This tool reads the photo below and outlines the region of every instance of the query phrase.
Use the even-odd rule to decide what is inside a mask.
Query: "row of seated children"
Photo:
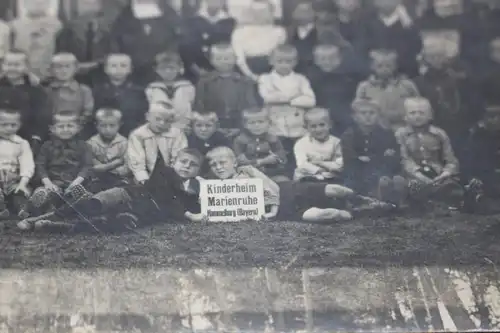
[[[405,199],[406,186],[409,182],[410,198],[423,202],[432,199],[441,200],[456,207],[462,203],[464,188],[458,180],[458,163],[446,133],[431,124],[432,110],[428,101],[422,98],[411,98],[405,102],[407,124],[394,135],[380,126],[377,122],[379,107],[371,101],[355,101],[356,125],[346,132],[340,143],[347,158],[343,162],[347,175],[344,186],[325,182],[322,177],[315,181],[282,181],[277,183],[253,166],[240,164],[238,157],[231,148],[222,146],[211,147],[206,154],[211,176],[218,179],[259,177],[264,180],[266,203],[269,209],[266,218],[290,219],[297,218],[309,221],[352,219],[353,203],[367,200],[367,196],[380,196],[385,200],[397,203]],[[84,168],[74,174],[63,184],[50,190],[54,183],[47,175],[43,180],[44,184],[45,202],[51,193],[56,193],[65,185],[65,192],[75,197],[85,194],[78,206],[65,205],[44,215],[21,221],[18,225],[24,229],[30,229],[36,221],[40,225],[51,224],[56,220],[74,213],[92,215],[99,214],[113,207],[113,211],[132,210],[121,215],[136,224],[146,214],[157,211],[162,202],[170,206],[174,197],[183,198],[179,193],[189,194],[185,206],[181,204],[169,216],[173,219],[185,218],[195,221],[203,220],[194,201],[200,186],[195,186],[203,164],[203,155],[196,149],[187,147],[187,139],[179,130],[171,126],[174,120],[174,110],[155,105],[148,113],[148,123],[135,130],[130,137],[126,155],[135,180],[127,185],[116,183],[111,189],[102,191],[93,196],[88,194],[79,186],[85,179]],[[312,130],[303,139],[314,142],[323,143],[330,141],[328,112],[323,109],[313,109],[305,116],[309,123],[323,123],[320,130]],[[55,116],[53,132],[60,142],[69,141],[75,133],[62,125],[78,127],[75,115],[61,116]],[[468,186],[474,185],[474,200],[478,199],[480,183],[496,170],[489,170],[478,173],[476,168],[475,174]],[[490,132],[498,122],[497,108],[492,108],[480,128]],[[108,144],[116,139],[120,117],[115,117],[114,130],[115,138],[107,137]],[[313,162],[326,166],[326,170],[339,161],[326,161],[320,159]],[[124,158],[118,158],[119,162],[109,162],[111,168],[122,165]],[[477,134],[474,130],[470,141],[477,145]],[[108,110],[108,116],[112,119],[116,110]],[[398,169],[400,152],[402,159],[402,170]],[[138,217],[132,213],[137,210],[141,212]],[[80,156],[80,162],[83,166],[85,158]],[[171,207],[159,210],[162,214]],[[306,198],[315,198],[313,203]],[[57,198],[62,198],[64,194],[59,194]]]
[[[165,52],[156,57],[156,78],[145,90],[131,81],[132,63],[130,57],[124,54],[112,54],[108,56],[105,66],[107,78],[92,90],[76,81],[75,77],[78,65],[75,56],[69,53],[56,54],[52,60],[52,79],[43,83],[43,87],[33,85],[29,78],[27,58],[23,53],[12,51],[5,56],[0,84],[0,99],[22,110],[23,126],[19,132],[20,136],[28,140],[34,149],[47,139],[50,120],[53,113],[70,110],[80,114],[84,124],[84,134],[87,138],[96,133],[92,120],[97,110],[114,100],[122,112],[123,122],[120,133],[126,136],[135,128],[144,123],[146,111],[150,103],[167,103],[173,105],[177,111],[176,127],[188,131],[192,110],[203,113],[216,112],[220,122],[220,128],[232,139],[239,131],[241,110],[267,105],[271,119],[272,132],[279,137],[292,164],[294,157],[291,153],[296,140],[305,134],[303,113],[306,109],[316,106],[328,109],[334,125],[332,133],[339,137],[353,122],[350,105],[354,98],[373,99],[379,103],[381,111],[381,122],[384,127],[396,130],[404,124],[404,110],[403,103],[406,98],[422,95],[430,100],[435,113],[434,124],[444,129],[450,136],[454,148],[458,149],[470,125],[477,121],[482,108],[474,97],[469,86],[465,87],[445,68],[446,56],[442,47],[431,45],[423,49],[428,69],[426,73],[412,81],[398,74],[397,67],[397,54],[390,50],[373,50],[372,55],[372,76],[360,83],[341,66],[342,61],[340,49],[333,45],[318,45],[314,51],[315,67],[304,75],[293,71],[298,62],[298,51],[290,45],[279,46],[271,55],[269,61],[273,68],[272,72],[260,76],[257,84],[236,72],[236,55],[229,44],[215,44],[211,51],[211,62],[215,70],[201,77],[196,87],[183,77],[183,66],[180,56],[174,52]]]

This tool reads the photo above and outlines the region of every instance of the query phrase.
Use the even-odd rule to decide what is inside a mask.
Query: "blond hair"
[[[193,126],[196,122],[201,121],[210,122],[215,124],[219,124],[219,119],[216,113],[214,112],[201,113],[196,111],[193,111],[191,115],[191,123]]]
[[[227,147],[217,147],[207,152],[206,157],[209,161],[214,158],[217,157],[222,156],[231,158],[232,160],[236,160],[236,156],[234,152],[231,148]]]
[[[116,119],[117,121],[121,121],[123,116],[121,111],[115,108],[101,108],[97,110],[95,114],[95,118],[97,122],[107,119]]]

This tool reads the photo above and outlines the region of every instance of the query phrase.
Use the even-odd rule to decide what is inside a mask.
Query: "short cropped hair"
[[[204,160],[204,157],[200,151],[194,148],[183,148],[185,149],[181,149],[178,153],[176,159],[180,157],[182,155],[189,155],[196,158],[199,162],[201,166],[202,165]]]
[[[219,119],[216,113],[214,112],[201,113],[196,111],[193,111],[191,117],[191,124],[193,124],[198,121],[203,121],[210,122],[215,124],[219,124]]]
[[[97,110],[95,114],[95,118],[97,122],[107,119],[115,119],[115,120],[120,122],[121,121],[123,116],[121,111],[119,109],[113,108],[101,108]]]
[[[418,106],[422,106],[426,107],[432,114],[432,106],[430,102],[427,98],[421,97],[411,97],[405,99],[404,104],[405,110],[407,111],[413,107]]]
[[[155,63],[156,67],[158,67],[163,66],[161,67],[171,66],[182,67],[183,63],[181,58],[178,52],[172,51],[167,51],[160,53],[155,56]]]
[[[59,119],[60,118],[74,118],[74,121],[81,125],[80,116],[77,112],[69,110],[63,110],[59,112],[53,114],[51,121],[51,125],[56,125]]]
[[[269,112],[268,108],[264,107],[265,108],[253,107],[251,108],[243,109],[241,112],[241,118],[244,122],[246,114],[247,115],[252,115],[265,114],[268,118],[269,116]]]
[[[113,57],[120,57],[127,58],[132,65],[132,60],[129,54],[118,52],[114,52],[116,53],[111,53],[107,55],[105,60],[105,64],[107,64],[110,58]]]
[[[231,148],[223,146],[219,147],[217,147],[207,152],[206,157],[209,161],[217,156],[225,156],[229,157],[234,160],[236,160],[236,156],[234,152]]]
[[[61,52],[53,55],[51,61],[52,64],[65,63],[70,62],[75,64],[79,62],[78,61],[76,57],[73,53],[67,52]]]
[[[398,54],[397,51],[390,49],[372,49],[369,54],[372,61],[376,61],[387,60],[395,62],[397,62],[398,58]]]
[[[328,120],[330,122],[331,120],[329,111],[325,108],[316,107],[311,109],[307,110],[304,116],[304,121],[307,126],[309,116],[310,117],[318,115],[322,116]]]
[[[212,54],[217,51],[229,51],[234,52],[234,49],[230,43],[222,42],[221,43],[217,43],[212,45],[210,49],[210,54]]]
[[[21,110],[16,108],[6,107],[4,107],[0,106],[0,113],[3,114],[12,115],[16,115],[21,116]]]
[[[313,50],[314,53],[321,51],[325,51],[329,50],[334,51],[340,53],[340,47],[334,44],[327,43],[323,43],[315,46]]]
[[[283,54],[293,56],[297,58],[298,56],[298,51],[296,47],[290,44],[284,44],[278,46],[272,51],[271,56],[272,57]]]

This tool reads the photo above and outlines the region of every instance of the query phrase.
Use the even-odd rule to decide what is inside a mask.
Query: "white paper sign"
[[[206,216],[210,222],[234,222],[252,220],[260,220],[265,211],[263,184],[261,179],[233,179],[229,180],[205,180],[201,181],[200,196],[201,210],[202,214]]]

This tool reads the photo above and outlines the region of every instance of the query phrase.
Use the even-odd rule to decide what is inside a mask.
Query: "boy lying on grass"
[[[186,220],[194,222],[200,222],[206,219],[199,211],[198,197],[199,193],[199,185],[197,177],[202,161],[202,155],[194,149],[184,149],[179,154],[171,168],[157,164],[151,177],[145,184],[114,188],[94,195],[85,196],[72,206],[65,206],[52,213],[21,221],[18,225],[19,229],[27,230],[34,227],[38,229],[45,227],[64,226],[71,227],[75,224],[59,222],[68,219],[85,219],[92,223],[92,218],[115,214],[115,218],[107,224],[109,230],[137,227],[140,222],[179,221]],[[323,183],[284,182],[278,185],[253,166],[237,166],[237,159],[233,151],[226,147],[219,147],[208,152],[207,156],[211,170],[218,179],[236,179],[259,178],[263,180],[266,209],[265,219],[275,219],[286,221],[324,222],[352,220],[353,216],[347,209],[351,208],[353,212],[390,208],[390,205],[365,197],[357,195],[350,189],[343,186]]]
[[[253,166],[238,166],[236,154],[228,147],[218,147],[208,152],[206,156],[213,174],[219,179],[236,179],[259,178],[263,180],[264,194],[266,209],[265,219],[276,219],[282,221],[296,221],[317,222],[340,221],[350,220],[354,216],[348,211],[350,207],[354,213],[367,209],[390,208],[390,206],[376,200],[357,195],[350,189],[339,185],[315,182],[310,183],[291,181],[276,183]]]
[[[142,185],[132,185],[117,187],[92,195],[88,193],[75,203],[65,205],[51,213],[32,218],[26,219],[18,223],[18,227],[23,230],[28,230],[33,228],[54,227],[73,227],[76,223],[66,223],[60,221],[75,220],[84,220],[91,223],[99,217],[105,216],[110,218],[105,220],[105,225],[94,226],[98,229],[102,227],[110,230],[136,227],[140,223],[148,223],[160,221],[180,221],[184,220],[201,221],[202,217],[199,213],[199,182],[197,178],[203,158],[197,150],[186,148],[179,152],[172,166],[168,168],[160,157],[153,172],[148,180]]]

